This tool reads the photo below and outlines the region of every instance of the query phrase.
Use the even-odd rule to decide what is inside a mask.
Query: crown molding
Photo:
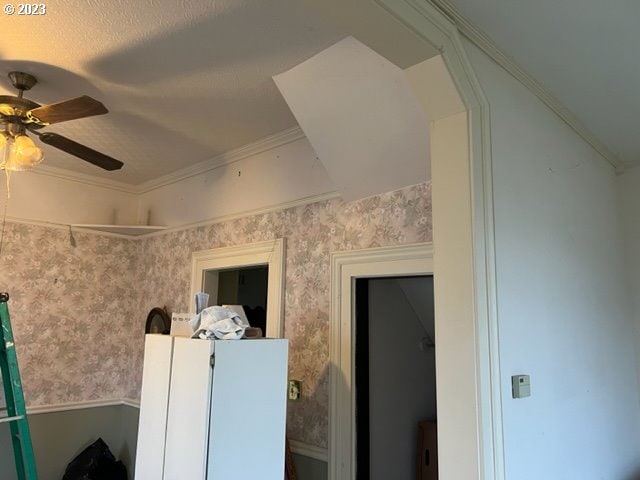
[[[59,178],[61,179],[104,188],[134,195],[137,194],[137,187],[134,185],[85,174],[47,165],[41,165],[36,168],[23,173]]]
[[[620,173],[624,171],[625,165],[614,152],[610,149],[597,137],[570,111],[538,81],[532,76],[512,58],[501,51],[491,38],[483,32],[457,9],[449,0],[428,0],[446,16],[447,16],[462,34],[511,75],[526,87],[553,111],[604,159]]]
[[[136,186],[135,191],[139,194],[146,193],[153,190],[212,170],[238,161],[251,156],[256,155],[293,142],[306,137],[299,125],[291,128],[222,154],[212,158],[157,178],[140,184]]]
[[[306,137],[299,125],[291,128],[263,138],[254,142],[187,167],[178,170],[166,175],[135,185],[76,172],[47,165],[42,165],[26,173],[31,174],[42,175],[104,188],[134,195],[139,195],[212,170],[293,142]]]

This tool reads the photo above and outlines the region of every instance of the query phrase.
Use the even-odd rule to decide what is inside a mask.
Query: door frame
[[[331,310],[330,333],[330,367],[329,480],[355,479],[356,470],[355,379],[354,371],[355,337],[355,282],[357,278],[390,277],[413,275],[434,275],[432,243],[417,244],[383,247],[331,253]],[[436,360],[437,358],[438,332],[436,315]]]
[[[265,265],[268,266],[268,278],[266,318],[267,322],[265,336],[271,338],[282,338],[284,331],[284,299],[286,242],[284,238],[276,238],[278,239],[193,252],[192,259],[191,292],[187,303],[190,307],[190,312],[195,314],[194,298],[196,293],[202,291],[204,287],[204,271]]]
[[[505,469],[502,392],[496,271],[496,258],[490,104],[470,59],[469,52],[473,53],[473,38],[469,41],[459,29],[457,19],[452,18],[442,6],[447,0],[371,0],[439,51],[466,110],[466,134],[451,135],[452,130],[461,130],[455,119],[432,117],[433,242],[437,258],[435,281],[436,323],[443,315],[448,321],[441,323],[439,365],[448,365],[448,370],[437,373],[439,418],[448,422],[438,431],[439,453],[439,470],[442,478],[463,478],[471,480],[505,480]],[[431,87],[425,84],[418,87],[427,90]]]

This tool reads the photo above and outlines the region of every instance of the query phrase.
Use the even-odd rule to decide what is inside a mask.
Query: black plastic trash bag
[[[100,438],[84,450],[71,461],[66,468],[63,480],[127,480],[127,473],[126,468],[121,461],[117,461],[103,440]]]

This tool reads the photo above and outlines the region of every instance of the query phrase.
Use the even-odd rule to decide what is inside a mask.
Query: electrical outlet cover
[[[301,382],[297,380],[290,380],[288,385],[288,396],[289,400],[299,400],[301,395]]]

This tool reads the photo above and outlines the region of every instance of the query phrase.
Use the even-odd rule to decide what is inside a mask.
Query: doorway
[[[259,322],[266,322],[263,332],[268,338],[281,338],[283,333],[284,304],[283,299],[284,285],[285,239],[279,239],[193,252],[192,257],[192,268],[191,291],[188,304],[193,305],[193,298],[197,292],[206,291],[210,296],[210,304],[220,304],[221,300],[233,304],[247,304],[255,308],[266,310],[266,317]],[[250,282],[253,286],[247,289],[245,284],[242,289],[247,290],[240,296],[226,297],[228,289],[236,292],[241,289],[240,283]],[[220,292],[220,276],[224,279],[228,277],[231,281],[229,285],[223,286],[223,292]],[[266,288],[266,298],[262,297]]]
[[[355,338],[356,452],[356,480],[381,480],[391,478],[428,478],[435,469],[436,452],[426,457],[420,446],[426,421],[435,428],[436,409],[435,348],[433,285],[433,275],[418,276],[357,278],[355,282]]]
[[[414,244],[331,253],[331,286],[332,310],[330,326],[330,351],[331,359],[330,382],[330,405],[329,480],[352,480],[365,477],[357,477],[357,460],[356,456],[357,442],[356,413],[356,323],[355,319],[356,305],[355,287],[359,279],[390,277],[433,276],[433,256],[431,243]],[[394,474],[390,478],[402,478]]]

